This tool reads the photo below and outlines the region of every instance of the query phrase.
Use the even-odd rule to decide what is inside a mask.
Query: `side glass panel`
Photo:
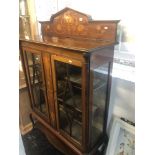
[[[56,82],[57,92],[57,99],[58,107],[59,121],[60,129],[70,136],[76,140],[81,143],[82,141],[82,101],[81,92],[82,94],[81,85],[81,68],[76,66],[65,63],[56,60],[54,61],[55,65]]]
[[[34,103],[34,107],[38,110],[45,115],[49,114],[47,113],[47,109],[45,99],[45,90],[43,82],[42,71],[43,73],[41,63],[41,58],[40,54],[30,53],[32,52],[26,52],[27,59],[30,79],[32,92],[33,92]]]
[[[92,111],[92,145],[95,144],[99,137],[103,134],[104,116],[105,112],[106,98],[106,94],[108,78],[108,69],[109,63],[105,63],[107,64],[99,65],[93,69],[91,69],[91,75],[93,84],[92,97],[92,104],[93,102]]]

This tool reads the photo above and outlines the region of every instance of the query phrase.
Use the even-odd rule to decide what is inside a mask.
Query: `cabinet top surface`
[[[20,41],[24,41],[32,43],[40,44],[50,46],[62,48],[74,50],[88,52],[90,52],[98,48],[102,48],[102,47],[114,45],[115,43],[108,41],[99,41],[83,39],[79,39],[65,38],[55,37],[51,37],[51,38],[50,42],[46,41],[43,41],[42,36],[35,36],[31,37],[20,37]]]

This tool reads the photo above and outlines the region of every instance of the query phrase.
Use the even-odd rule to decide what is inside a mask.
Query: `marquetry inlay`
[[[41,23],[42,29],[42,33],[44,41],[50,41],[51,39],[51,37],[63,37],[80,38],[84,39],[86,38],[92,40],[90,39],[102,40],[111,41],[115,41],[116,29],[116,25],[114,22],[106,21],[93,21],[91,18],[91,16],[85,14],[74,10],[69,8],[66,8],[61,11],[55,14],[51,17],[50,21],[42,22]]]

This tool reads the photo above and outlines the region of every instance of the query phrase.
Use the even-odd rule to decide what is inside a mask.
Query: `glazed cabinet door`
[[[41,52],[36,51],[24,50],[24,58],[26,69],[26,73],[28,81],[28,83],[30,94],[32,105],[33,110],[41,117],[48,122],[50,122],[49,108],[47,102],[47,97],[45,84],[44,73],[42,58],[42,56]]]
[[[83,131],[84,127],[83,120],[84,120],[83,113],[84,108],[83,105],[83,86],[84,88],[83,82],[83,78],[84,74],[82,64],[80,61],[55,55],[52,55],[53,78],[54,84],[56,108],[57,110],[57,121],[58,131],[67,139],[76,145],[80,147],[81,147],[83,139]]]

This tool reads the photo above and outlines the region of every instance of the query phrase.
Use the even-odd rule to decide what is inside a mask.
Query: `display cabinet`
[[[41,24],[42,36],[39,36],[28,39],[20,38],[20,51],[27,82],[32,110],[30,117],[34,126],[38,128],[44,132],[50,142],[58,149],[66,155],[72,155],[95,154],[99,150],[101,151],[106,145],[108,139],[106,133],[106,129],[111,82],[111,75],[113,60],[114,48],[116,41],[117,25],[118,21],[93,21],[90,16],[69,8],[65,8],[51,17],[50,21],[40,22]]]

